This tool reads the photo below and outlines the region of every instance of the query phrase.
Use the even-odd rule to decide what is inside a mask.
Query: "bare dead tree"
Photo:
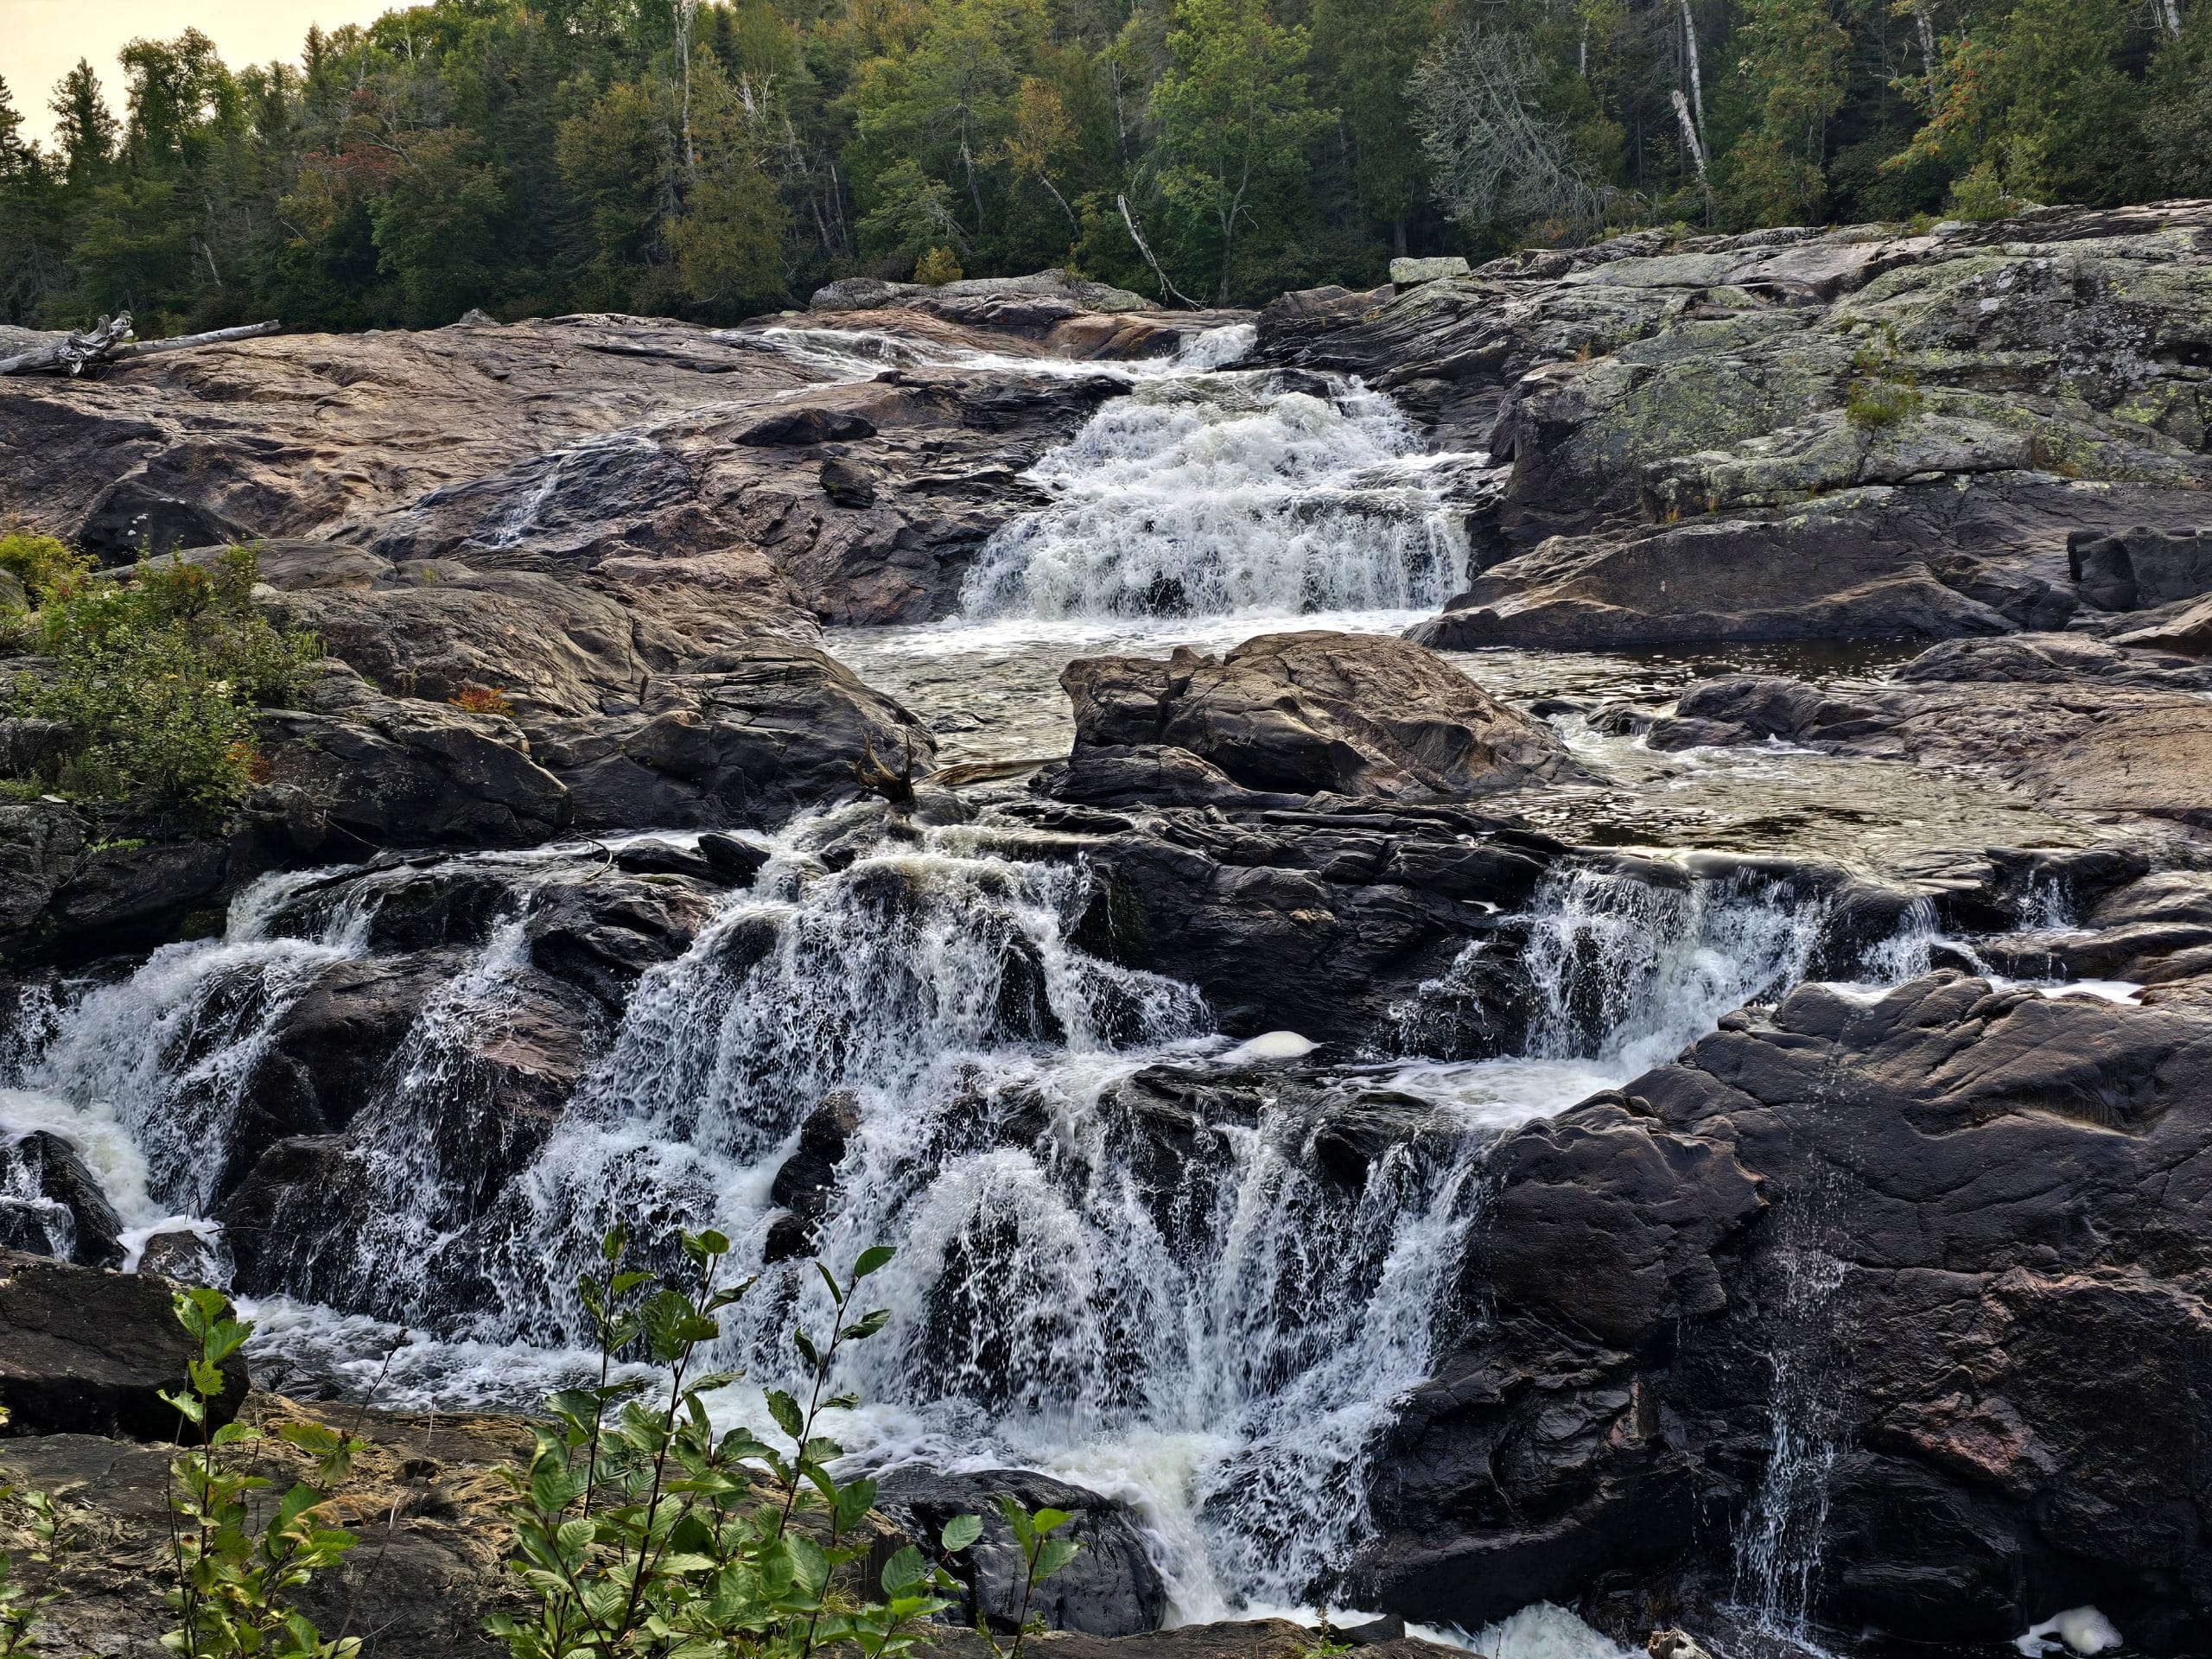
[[[1564,134],[1539,111],[1536,99],[1541,82],[1541,69],[1525,36],[1506,30],[1484,30],[1463,24],[1443,37],[1420,62],[1408,85],[1416,107],[1414,130],[1431,165],[1438,196],[1456,219],[1470,226],[1501,222],[1554,219],[1584,235],[1601,227],[1610,192],[1590,182],[1574,164]]]
[[[0,374],[64,373],[76,377],[92,368],[118,365],[148,355],[218,344],[275,334],[283,327],[276,320],[153,341],[138,341],[133,336],[131,315],[125,311],[111,318],[104,315],[93,329],[70,333],[61,342],[0,359]]]
[[[900,770],[894,772],[879,759],[871,741],[864,740],[864,759],[853,763],[854,775],[864,792],[878,796],[896,808],[912,807],[915,800],[913,741],[911,733],[906,734],[904,760]]]
[[[1679,0],[1687,75],[1689,83],[1692,107],[1694,111],[1697,153],[1702,156],[1706,126],[1702,97],[1701,73],[1694,22],[1689,0]],[[1705,175],[1701,162],[1699,168],[1700,179]]]
[[[1154,256],[1135,216],[1125,194],[1117,194],[1116,200],[1122,217],[1139,251],[1166,292],[1190,308],[1203,308],[1173,284]]]

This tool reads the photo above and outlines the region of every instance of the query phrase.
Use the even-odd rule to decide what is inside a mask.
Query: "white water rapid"
[[[527,959],[521,920],[533,867],[556,879],[556,857],[452,860],[524,880],[414,1019],[392,1077],[356,1121],[347,1163],[322,1178],[352,1207],[331,1226],[327,1195],[269,1230],[295,1240],[261,1260],[264,1352],[357,1383],[407,1325],[384,1396],[398,1404],[519,1403],[573,1367],[584,1327],[568,1291],[605,1228],[627,1218],[642,1237],[714,1223],[758,1264],[778,1208],[769,1191],[810,1112],[842,1095],[853,1121],[817,1245],[834,1262],[880,1241],[899,1250],[876,1291],[897,1315],[845,1378],[869,1402],[846,1439],[868,1461],[1038,1469],[1124,1498],[1137,1509],[1181,1618],[1310,1602],[1365,1534],[1365,1460],[1400,1392],[1426,1375],[1447,1341],[1465,1231],[1483,1203],[1482,1148],[1501,1132],[1662,1058],[1745,999],[1771,995],[1802,973],[1820,917],[1776,888],[1729,880],[1662,887],[1591,873],[1552,882],[1531,905],[1529,961],[1546,1013],[1527,1055],[1489,1063],[1367,1062],[1319,1078],[1343,1096],[1383,1085],[1434,1102],[1440,1127],[1388,1151],[1349,1193],[1314,1162],[1309,1095],[1262,1086],[1249,1111],[1211,1118],[1197,1147],[1167,1155],[1126,1091],[1147,1066],[1194,1082],[1238,1075],[1200,1000],[1179,984],[1099,961],[1070,938],[1087,895],[1081,868],[1014,857],[980,825],[873,841],[840,869],[818,855],[867,818],[851,813],[794,827],[752,891],[733,895],[684,957],[645,976],[558,1122],[493,1192],[499,1118],[471,1058],[497,1047]],[[143,1215],[196,1213],[251,1111],[249,1087],[283,1011],[323,971],[373,966],[383,886],[268,877],[237,903],[223,938],[166,947],[124,980],[69,987],[0,1102],[31,1100],[137,1154],[110,1158],[115,1195]],[[792,1317],[818,1318],[812,1274],[774,1264],[729,1326],[724,1356],[764,1382],[781,1371]]]

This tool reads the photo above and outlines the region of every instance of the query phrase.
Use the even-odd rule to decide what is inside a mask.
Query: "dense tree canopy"
[[[500,315],[613,308],[727,320],[790,303],[831,276],[1002,274],[1056,264],[1166,297],[1247,301],[1322,281],[1370,285],[1392,252],[1490,251],[1653,222],[1726,227],[2004,210],[2022,200],[2106,202],[2212,192],[2212,7],[2203,0],[439,0],[306,41],[298,62],[230,67],[199,32],[129,44],[109,71],[83,62],[45,95],[56,120],[49,143],[25,138],[21,89],[0,86],[0,319],[70,326],[127,306],[146,333],[260,319],[328,327],[447,322],[473,305]]]

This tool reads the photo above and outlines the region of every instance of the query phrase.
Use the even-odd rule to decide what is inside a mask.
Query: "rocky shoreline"
[[[1357,1498],[1372,1524],[1319,1595],[1467,1632],[1548,1599],[1619,1640],[1676,1619],[1758,1645],[1819,1629],[1974,1648],[2094,1603],[2146,1655],[2201,1651],[2212,1623],[2201,1539],[2212,1506],[2205,1164],[2212,1076],[2212,203],[2184,203],[1980,226],[1627,238],[1393,289],[1287,296],[1256,315],[1166,314],[1060,276],[932,289],[840,283],[808,314],[719,331],[619,316],[235,343],[82,384],[0,382],[0,512],[108,558],[257,540],[264,608],[327,651],[301,696],[260,719],[266,774],[221,825],[35,798],[0,801],[0,1016],[10,1066],[51,1037],[63,979],[114,986],[151,951],[200,938],[297,949],[263,1005],[197,1005],[180,1067],[221,1052],[232,1116],[191,1125],[196,1217],[219,1224],[230,1284],[394,1320],[492,1309],[537,1164],[677,965],[708,957],[729,986],[792,945],[737,901],[834,903],[909,942],[942,934],[936,861],[962,862],[963,918],[997,916],[1011,864],[1065,912],[1050,935],[993,931],[988,1039],[1034,1050],[1181,1029],[1150,1002],[1192,995],[1217,1046],[1104,1085],[1088,1109],[1149,1235],[1192,1258],[1254,1135],[1281,1143],[1325,1207],[1347,1214],[1390,1171],[1478,1166],[1481,1189],[1440,1295],[1431,1373],[1392,1401]],[[1405,639],[1269,621],[1227,650],[1077,656],[1064,671],[1075,740],[1051,765],[938,768],[938,732],[839,661],[833,629],[945,619],[992,535],[1046,499],[1028,470],[1205,331],[1249,325],[1252,395],[1332,397],[1342,375],[1389,393],[1422,434],[1468,549],[1468,586]],[[1564,718],[1653,753],[1877,759],[1988,781],[2078,830],[2073,847],[1956,845],[1882,865],[1772,851],[1579,843],[1531,826],[1525,804],[1592,777]],[[83,1370],[35,1351],[53,1274],[79,1274],[90,1305],[207,1265],[178,1234],[130,1243],[84,1148],[50,1128],[0,1139],[0,1245],[74,1258],[73,1268],[11,1255],[0,1279],[0,1465],[138,1493],[153,1454],[87,1438],[136,1427],[47,1409]],[[1475,1141],[1405,1070],[1591,1049],[1630,995],[1556,918],[1570,899],[1607,918],[1757,914],[1776,939],[1692,1039],[1576,1104]],[[1753,671],[1698,678],[1674,694],[1516,707],[1481,683],[1484,648],[1576,651],[1873,639],[1925,647],[1865,684]],[[1091,1586],[1052,1651],[1198,1652],[1217,1626],[1149,1636],[1168,1604],[1135,1522],[1104,1506]],[[770,1262],[812,1249],[858,1140],[858,1107],[831,1091],[775,1125]],[[406,1146],[440,1244],[423,1278],[370,1274],[348,1250],[387,1221],[389,1149]],[[1051,1108],[976,1083],[963,1145],[977,1156],[1050,1143]],[[405,1499],[416,1549],[482,1531],[444,1472]],[[496,948],[499,1001],[425,1063],[423,1035]],[[490,1562],[459,1572],[450,1630],[394,1634],[375,1653],[455,1652]],[[146,1634],[121,1613],[70,1637],[130,1654]],[[681,1175],[639,1196],[671,1223],[696,1198]],[[1300,1639],[1262,1624],[1218,1637],[1241,1656]],[[0,754],[29,754],[54,734],[3,719]]]

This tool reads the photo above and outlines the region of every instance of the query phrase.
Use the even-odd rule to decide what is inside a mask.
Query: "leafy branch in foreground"
[[[235,1421],[211,1428],[212,1407],[225,1391],[224,1363],[243,1347],[253,1326],[232,1317],[226,1297],[212,1288],[188,1288],[175,1294],[176,1316],[199,1344],[183,1390],[162,1395],[200,1433],[200,1445],[174,1460],[170,1472],[171,1550],[177,1583],[168,1598],[180,1624],[162,1638],[166,1649],[185,1659],[353,1659],[362,1645],[359,1638],[325,1639],[292,1599],[315,1573],[335,1565],[357,1541],[350,1532],[322,1524],[316,1514],[366,1444],[325,1425],[302,1421],[279,1425],[273,1436],[315,1459],[316,1485],[298,1482],[286,1491],[265,1521],[257,1522],[253,1496],[273,1484],[222,1452],[261,1439],[260,1430]]]
[[[57,1590],[36,1595],[14,1577],[14,1563],[7,1554],[0,1551],[0,1659],[16,1659],[35,1650],[43,1610],[60,1599]],[[0,1505],[21,1510],[21,1516],[11,1529],[28,1535],[29,1560],[49,1568],[57,1563],[66,1548],[64,1522],[48,1495],[0,1481]],[[0,1406],[0,1427],[4,1427],[10,1414]]]
[[[840,1480],[831,1471],[843,1448],[821,1432],[824,1417],[858,1404],[830,1382],[845,1344],[874,1338],[889,1320],[889,1310],[857,1311],[860,1286],[893,1258],[886,1247],[864,1251],[844,1278],[817,1262],[834,1313],[826,1338],[800,1329],[792,1337],[809,1382],[804,1403],[791,1390],[771,1389],[766,1405],[789,1451],[744,1427],[715,1432],[703,1397],[735,1380],[734,1374],[698,1369],[702,1349],[721,1335],[718,1314],[746,1294],[754,1281],[724,1282],[728,1239],[713,1230],[685,1235],[681,1281],[657,1285],[652,1274],[624,1267],[627,1231],[619,1227],[603,1240],[601,1269],[579,1280],[579,1298],[595,1325],[601,1363],[596,1385],[556,1393],[527,1469],[505,1471],[514,1491],[515,1567],[529,1592],[530,1611],[486,1621],[516,1659],[702,1659],[737,1655],[799,1659],[835,1645],[856,1648],[864,1659],[895,1659],[918,1644],[920,1624],[952,1609],[960,1587],[943,1564],[909,1542],[893,1554],[879,1572],[880,1597],[854,1589],[852,1569],[870,1555],[874,1480]],[[1008,1509],[1028,1567],[1022,1622],[1036,1584],[1067,1560],[1074,1545],[1045,1537],[1068,1518],[1052,1510],[1035,1516]],[[938,1543],[945,1555],[965,1550],[982,1533],[978,1518],[963,1515],[945,1524]],[[659,1373],[654,1381],[612,1380],[618,1357],[647,1360]]]

